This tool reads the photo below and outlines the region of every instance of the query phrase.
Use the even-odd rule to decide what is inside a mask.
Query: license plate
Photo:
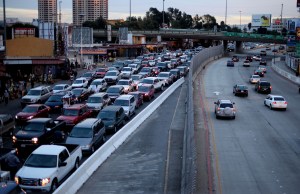
[[[27,146],[25,144],[21,144],[21,148],[22,146],[23,148]]]

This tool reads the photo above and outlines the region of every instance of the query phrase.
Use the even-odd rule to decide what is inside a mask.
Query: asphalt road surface
[[[77,193],[82,194],[87,193],[91,194],[96,193],[180,193],[181,181],[182,157],[182,152],[185,112],[186,86],[184,83],[183,86],[179,87],[135,132],[99,167]]]
[[[240,62],[235,63],[235,67],[226,67],[226,61],[230,58],[223,58],[213,62],[202,71],[194,84],[195,106],[196,139],[198,159],[197,182],[196,193],[241,194],[264,194],[268,193],[279,194],[299,194],[300,188],[300,98],[296,85],[281,77],[272,70],[268,60],[267,73],[263,79],[271,82],[272,86],[272,94],[276,94],[284,96],[288,102],[288,107],[286,111],[275,110],[271,110],[263,104],[266,94],[259,94],[254,91],[254,85],[251,85],[248,80],[250,76],[258,66],[258,62],[252,62],[251,67],[243,67],[242,64],[245,58],[241,58]],[[236,103],[237,113],[235,120],[221,119],[216,119],[214,112],[214,102],[218,99],[230,99]],[[232,92],[234,84],[246,84],[249,88],[249,97],[235,97]]]

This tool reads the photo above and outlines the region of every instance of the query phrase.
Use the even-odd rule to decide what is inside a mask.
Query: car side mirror
[[[234,104],[235,104],[235,102],[231,103]]]

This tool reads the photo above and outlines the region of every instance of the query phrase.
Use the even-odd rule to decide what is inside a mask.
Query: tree
[[[203,22],[203,27],[207,29],[211,29],[216,25],[217,25],[215,17],[212,16],[208,14],[204,15],[201,17]]]

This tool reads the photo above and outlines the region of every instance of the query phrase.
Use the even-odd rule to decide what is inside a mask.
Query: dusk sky
[[[280,18],[281,4],[283,4],[283,17],[285,18],[290,17],[299,17],[300,13],[297,11],[296,4],[296,0],[227,0],[228,11],[227,12],[227,23],[231,25],[234,24],[239,24],[240,20],[240,10],[241,12],[241,24],[248,24],[251,20],[252,14],[272,14],[272,18]],[[226,0],[165,0],[164,3],[165,7],[165,11],[170,7],[176,8],[193,16],[198,15],[210,14],[216,18],[218,23],[225,20],[225,10]],[[37,4],[37,0],[6,0],[6,16],[9,17],[18,18],[20,21],[29,22],[34,18],[38,18]],[[144,16],[150,7],[154,7],[161,11],[163,8],[163,0],[131,0],[132,10],[132,16]],[[118,19],[122,18],[124,19],[129,16],[129,5],[130,0],[109,0],[109,19]],[[62,0],[62,22],[72,23],[72,0]],[[3,0],[0,3],[1,8],[0,13],[0,20],[3,20]]]

